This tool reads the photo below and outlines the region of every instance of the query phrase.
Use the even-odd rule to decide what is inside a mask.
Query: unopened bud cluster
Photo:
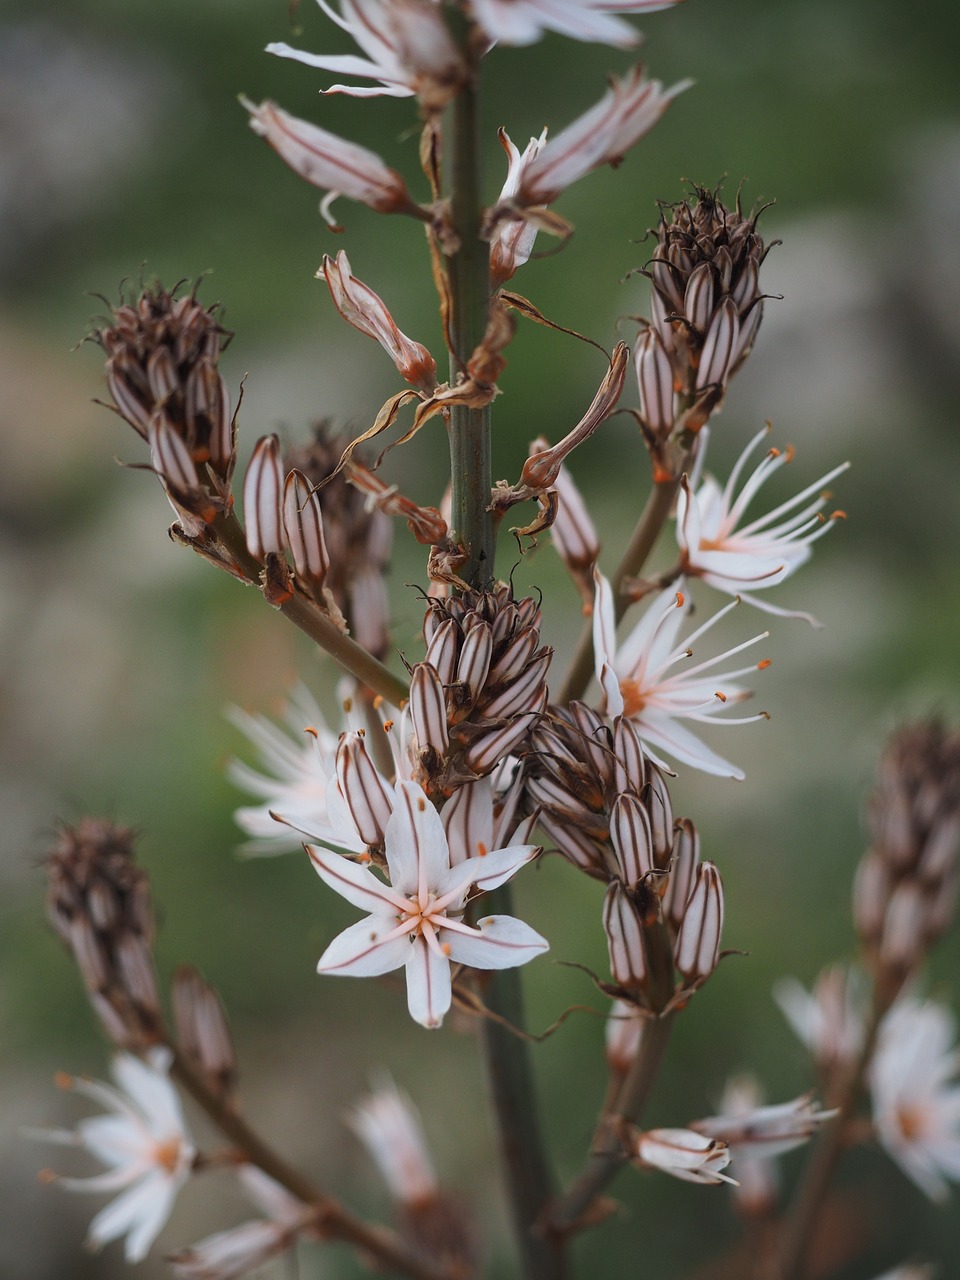
[[[134,862],[132,830],[102,819],[84,818],[74,827],[64,827],[47,859],[48,881],[47,912],[54,929],[72,951],[94,1009],[109,1037],[119,1046],[141,1049],[162,1039],[163,1021],[153,958],[154,918],[150,888],[146,873]]]
[[[429,794],[446,795],[462,784],[487,775],[527,739],[547,703],[546,678],[553,650],[540,644],[540,608],[532,597],[514,600],[508,587],[501,585],[489,591],[469,591],[450,599],[430,598],[424,627],[427,646],[424,661],[412,667],[410,709],[416,743],[415,775]]]
[[[611,723],[581,702],[572,702],[568,709],[553,707],[533,732],[527,762],[526,805],[539,813],[538,823],[563,855],[583,871],[607,884],[602,915],[617,998],[660,1013],[673,1000],[682,1000],[712,973],[718,961],[723,915],[723,894],[719,873],[712,863],[700,861],[697,831],[690,819],[675,820],[663,772],[648,759],[634,723],[626,716],[616,716]]]
[[[953,919],[958,887],[958,849],[960,845],[960,736],[937,721],[906,726],[893,735],[880,762],[876,787],[867,812],[872,845],[858,867],[854,889],[854,915],[858,932],[874,963],[895,985],[901,983],[918,967],[932,943],[943,933]]]
[[[679,424],[696,431],[721,404],[729,380],[749,355],[763,315],[758,271],[767,250],[756,228],[757,214],[745,217],[739,205],[728,211],[716,193],[698,187],[695,200],[664,207],[652,258],[643,271],[652,282],[652,321],[638,339],[635,356],[641,403],[641,421],[649,443],[656,454]]]

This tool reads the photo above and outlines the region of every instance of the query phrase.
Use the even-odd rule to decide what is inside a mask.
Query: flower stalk
[[[504,1024],[524,1031],[524,1012],[520,974],[504,969],[492,974],[484,992],[485,1003],[496,1017],[483,1020],[482,1041],[516,1237],[524,1275],[530,1280],[560,1280],[565,1271],[557,1243],[535,1229],[553,1192],[553,1181],[544,1146],[527,1043]],[[455,96],[448,113],[451,214],[459,245],[449,262],[451,384],[467,375],[467,363],[486,333],[490,310],[489,243],[480,236],[483,217],[480,152],[478,72],[474,61],[474,73]],[[493,579],[496,529],[490,508],[492,480],[490,405],[476,408],[455,404],[450,408],[449,433],[452,497],[452,537],[463,546],[467,558],[457,572],[469,586],[484,589]],[[492,913],[510,914],[510,887],[502,886],[488,895],[485,905]],[[461,21],[462,47],[471,48],[471,28]]]

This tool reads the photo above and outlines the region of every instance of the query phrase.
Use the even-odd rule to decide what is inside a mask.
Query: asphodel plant
[[[695,818],[674,813],[670,782],[679,772],[742,780],[744,772],[713,745],[714,728],[765,720],[738,710],[769,663],[755,615],[812,619],[768,598],[839,519],[827,489],[846,464],[800,482],[791,498],[765,506],[760,490],[794,455],[754,432],[725,480],[707,470],[710,427],[756,341],[764,309],[762,213],[699,186],[661,209],[639,265],[650,286],[648,312],[625,341],[594,333],[605,368],[552,440],[537,434],[518,476],[498,479],[492,431],[499,386],[516,326],[535,321],[580,338],[515,288],[533,254],[561,250],[572,228],[555,204],[601,165],[619,166],[688,85],[664,86],[635,64],[614,77],[591,110],[518,146],[500,125],[506,172],[484,173],[479,104],[486,65],[502,47],[558,37],[613,45],[626,58],[640,38],[629,17],[669,7],[673,0],[343,0],[323,11],[357,42],[357,55],[318,55],[277,43],[268,51],[362,83],[329,85],[323,92],[388,97],[421,129],[420,171],[401,175],[372,151],[268,102],[244,102],[251,126],[304,181],[326,192],[320,210],[332,227],[337,197],[404,220],[436,287],[444,352],[409,337],[343,249],[325,254],[316,274],[347,325],[378,344],[396,369],[397,388],[355,436],[326,423],[298,446],[266,434],[247,447],[219,363],[229,333],[195,288],[169,291],[156,283],[121,301],[96,331],[113,408],[139,435],[175,515],[170,537],[248,585],[338,663],[348,687],[326,713],[303,686],[292,693],[286,726],[234,711],[263,764],[233,763],[230,776],[256,800],[236,813],[252,854],[298,851],[358,916],[318,957],[319,974],[369,980],[402,969],[410,1017],[435,1036],[454,1004],[475,1024],[486,1063],[521,1276],[542,1280],[567,1276],[570,1239],[609,1215],[608,1186],[628,1167],[708,1185],[731,1184],[755,1246],[716,1260],[715,1275],[791,1280],[805,1274],[807,1242],[840,1147],[856,1132],[859,1087],[877,1072],[879,1137],[926,1190],[960,1173],[957,1108],[941,1098],[942,1070],[901,1127],[903,1063],[878,1057],[900,1017],[943,1039],[937,1016],[901,1002],[926,949],[952,918],[959,816],[956,740],[937,727],[919,727],[890,750],[874,808],[875,841],[857,877],[856,919],[877,989],[870,1015],[850,1010],[842,979],[826,978],[818,996],[785,988],[781,1000],[820,1064],[826,1110],[810,1096],[765,1106],[755,1083],[735,1082],[719,1117],[646,1116],[673,1027],[724,958],[722,871],[703,853]],[[443,1189],[408,1097],[391,1082],[358,1103],[350,1121],[384,1176],[397,1210],[393,1228],[368,1221],[287,1161],[245,1118],[227,1019],[216,991],[189,966],[174,975],[168,1017],[154,965],[151,893],[128,829],[93,818],[63,830],[49,859],[51,920],[74,954],[104,1031],[116,1047],[115,1086],[63,1077],[109,1112],[45,1135],[83,1148],[105,1167],[90,1179],[50,1179],[117,1193],[90,1225],[95,1246],[123,1237],[128,1260],[143,1258],[164,1226],[177,1194],[214,1166],[238,1176],[258,1215],[171,1255],[178,1275],[224,1279],[252,1272],[304,1245],[348,1244],[363,1263],[392,1274],[455,1280],[486,1273],[497,1228],[471,1220],[472,1203]],[[512,913],[509,882],[549,852],[566,859],[571,896],[588,876],[605,886],[593,928],[606,936],[610,973],[594,980],[607,1023],[604,1104],[570,1185],[559,1185],[540,1121],[519,970],[547,952],[550,940]],[[617,412],[635,420],[634,449],[647,481],[631,540],[601,568],[601,534],[573,478],[575,454]],[[539,598],[518,595],[500,573],[539,539],[550,542],[571,575],[584,634],[565,665],[543,632]],[[391,637],[389,555],[395,522],[421,546],[428,588],[419,651]],[[421,506],[390,480],[391,452],[422,431],[449,444],[450,488]],[[783,1232],[771,1161],[823,1129],[824,1146]],[[230,1145],[227,1153],[201,1153],[182,1113],[181,1089],[210,1115]],[[740,632],[726,650],[709,633],[731,613]]]

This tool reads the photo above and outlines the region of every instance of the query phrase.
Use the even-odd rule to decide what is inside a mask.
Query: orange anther
[[[685,595],[681,592],[677,592],[676,601],[677,607],[682,608],[685,603]]]
[[[724,693],[720,691],[716,691],[714,696],[723,703],[727,702],[727,697]]]
[[[757,665],[757,670],[764,670],[768,668],[771,664],[773,660],[767,658],[760,661]]]
[[[477,856],[483,857],[487,855],[489,851],[485,843],[480,840],[477,845]]]
[[[395,723],[392,719],[389,719],[384,722],[383,727],[384,731],[388,733],[391,731]]]
[[[66,1072],[59,1071],[54,1074],[54,1082],[56,1087],[65,1090],[72,1089],[74,1084],[74,1078]]]
[[[426,805],[425,799],[421,798],[418,801],[418,808],[420,812],[424,812]]]

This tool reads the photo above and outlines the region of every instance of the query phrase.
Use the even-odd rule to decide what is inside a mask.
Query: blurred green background
[[[78,1249],[92,1203],[35,1185],[35,1172],[58,1154],[22,1140],[20,1126],[72,1122],[78,1112],[50,1086],[56,1068],[104,1076],[108,1060],[69,962],[43,924],[40,860],[58,821],[98,812],[138,826],[162,915],[159,966],[191,961],[223,990],[237,1034],[250,1114],[301,1163],[370,1212],[387,1211],[368,1164],[342,1123],[343,1111],[384,1064],[420,1105],[442,1174],[475,1201],[493,1276],[511,1275],[502,1204],[486,1174],[493,1152],[473,1039],[455,1026],[431,1037],[407,1021],[400,984],[318,980],[313,966],[331,933],[349,919],[300,856],[241,863],[222,763],[243,746],[221,715],[227,702],[270,711],[299,672],[321,694],[334,676],[262,602],[167,542],[168,507],[152,477],[112,465],[144,460],[138,439],[91,399],[104,394],[97,349],[76,343],[123,277],[208,278],[200,296],[223,301],[235,338],[223,362],[232,390],[248,374],[241,426],[246,447],[264,430],[298,441],[319,415],[362,429],[395,385],[389,360],[339,320],[314,273],[324,252],[347,248],[355,271],[386,298],[402,328],[437,351],[441,343],[420,229],[341,202],[346,236],[333,237],[317,214],[318,193],[300,182],[249,132],[236,93],[265,98],[374,147],[416,181],[417,130],[411,105],[317,97],[324,76],[261,53],[268,40],[289,39],[310,50],[348,48],[308,0],[291,23],[284,0],[169,0],[168,4],[6,0],[0,11],[0,747],[0,924],[3,1115],[0,1121],[0,1277],[7,1280],[121,1275],[118,1246],[93,1260]],[[808,1088],[811,1073],[768,993],[780,973],[811,980],[825,961],[850,955],[849,878],[862,844],[859,813],[881,740],[897,719],[922,711],[958,716],[957,399],[960,324],[960,105],[955,88],[960,12],[945,0],[912,9],[896,0],[696,0],[646,19],[644,59],[659,79],[697,81],[618,171],[593,174],[557,203],[577,231],[562,253],[530,263],[513,283],[551,317],[609,345],[647,305],[638,266],[658,199],[678,200],[687,179],[778,202],[763,217],[765,235],[785,241],[769,258],[764,282],[771,301],[753,359],[733,385],[711,449],[719,475],[767,417],[798,452],[784,497],[848,457],[854,466],[836,490],[851,519],[820,545],[813,566],[774,598],[819,615],[826,629],[775,619],[759,701],[773,720],[711,739],[747,770],[742,784],[683,774],[674,789],[677,811],[693,816],[727,883],[727,944],[751,955],[728,961],[684,1016],[649,1117],[673,1125],[710,1112],[730,1071],[756,1070],[774,1101]],[[627,1209],[577,1248],[581,1273],[680,1278],[736,1237],[725,1192],[627,1174],[616,1188]],[[553,38],[490,56],[485,80],[491,199],[504,173],[494,129],[503,123],[520,145],[547,122],[553,132],[599,97],[606,73],[627,67],[630,55]],[[520,330],[496,407],[496,474],[513,478],[534,434],[558,438],[580,417],[604,371],[598,353],[560,334]],[[553,951],[526,972],[534,1028],[546,1027],[569,1002],[601,1004],[586,979],[550,959],[606,968],[597,889],[553,858],[518,884],[519,914],[550,936]],[[836,1280],[866,1280],[909,1255],[937,1260],[944,1278],[960,1268],[960,1214],[931,1207],[884,1157],[872,1151],[844,1166],[877,1233],[871,1249]],[[600,1020],[582,1014],[535,1051],[554,1154],[565,1177],[579,1165],[603,1087]],[[614,419],[578,455],[574,469],[601,525],[608,571],[643,500],[648,473],[633,427]],[[142,1277],[167,1275],[161,1254],[249,1215],[214,1176],[182,1199]],[[579,601],[545,546],[516,570],[517,586],[543,588],[547,635],[561,671],[579,626]],[[433,423],[389,471],[413,497],[435,503],[444,484],[441,428]],[[394,580],[397,647],[415,657],[423,563],[399,531]],[[350,1255],[335,1248],[303,1254],[301,1277],[361,1275]],[[932,961],[931,989],[955,999],[960,946],[948,937]]]

